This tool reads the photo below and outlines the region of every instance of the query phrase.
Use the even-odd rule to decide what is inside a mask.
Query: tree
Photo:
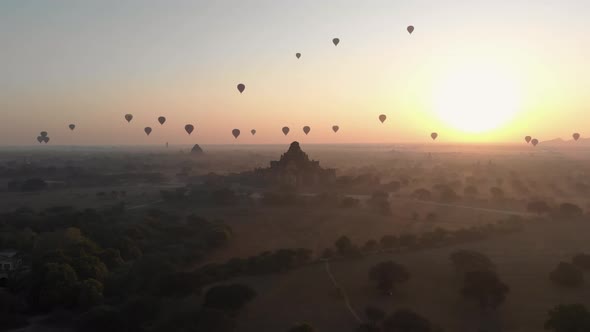
[[[236,313],[240,309],[248,302],[252,300],[256,296],[256,292],[248,286],[240,284],[233,284],[229,285],[225,285],[215,286],[209,289],[205,295],[205,300],[203,306],[208,308],[221,310],[232,313]]]
[[[39,303],[42,308],[49,309],[58,306],[71,306],[76,302],[77,280],[77,276],[75,271],[70,265],[62,263],[46,263],[43,267],[40,278],[41,278],[40,284]]]
[[[464,195],[466,196],[473,197],[477,195],[478,194],[478,190],[475,186],[471,185],[470,185],[464,188]]]
[[[79,287],[78,304],[83,308],[88,308],[100,304],[103,300],[103,290],[104,288],[102,283],[94,279],[86,279],[80,283]]]
[[[372,240],[369,240],[363,245],[362,250],[366,252],[372,252],[378,249],[378,244],[376,240],[370,239]]]
[[[504,192],[501,188],[497,187],[493,187],[489,189],[492,196],[492,198],[496,200],[500,200],[504,198]]]
[[[388,316],[383,323],[383,332],[433,332],[440,330],[432,324],[428,319],[408,309],[400,309]]]
[[[495,308],[499,306],[505,299],[506,294],[509,292],[509,287],[501,281],[495,272],[487,270],[481,270],[479,271],[473,271],[465,273],[464,282],[462,293],[464,297],[478,301],[482,308],[489,308],[487,307]]]
[[[548,316],[549,316],[544,326],[546,330],[550,330],[556,332],[579,332],[590,331],[590,313],[584,305],[580,304],[573,304],[569,305],[559,305],[549,311]]]
[[[446,186],[440,191],[440,201],[442,202],[449,203],[457,201],[459,197],[453,189]]]
[[[341,255],[345,255],[350,251],[353,246],[352,241],[346,236],[342,236],[335,241],[335,246],[337,250],[337,252]]]
[[[527,211],[538,214],[538,215],[545,214],[551,212],[551,208],[545,201],[541,201],[537,200],[538,201],[532,201],[527,204]]]
[[[582,209],[576,205],[571,203],[562,203],[559,207],[559,213],[560,217],[568,219],[573,219],[581,217],[583,213]]]
[[[385,313],[382,309],[375,307],[371,306],[367,306],[365,309],[365,313],[369,322],[371,326],[375,327],[384,319],[386,314]]]
[[[395,288],[395,285],[409,280],[410,276],[408,272],[405,267],[392,261],[386,261],[378,264],[372,267],[369,272],[369,278],[376,283],[377,288],[387,294],[391,294]]]
[[[420,189],[416,189],[413,193],[413,197],[416,199],[421,200],[430,200],[432,195],[430,191],[426,189],[422,188],[418,188]]]
[[[570,263],[564,262],[560,262],[556,268],[550,273],[550,279],[554,282],[560,285],[568,287],[576,287],[581,286],[584,282],[584,276],[582,270]]]
[[[394,235],[384,235],[380,240],[381,247],[388,249],[394,248],[398,243],[398,238]]]
[[[572,259],[572,263],[576,266],[584,270],[590,270],[590,255],[583,253],[579,253],[575,255],[574,255]]]
[[[496,268],[490,258],[483,254],[475,251],[467,250],[459,250],[454,252],[450,255],[450,259],[453,265],[455,270],[458,274],[462,276],[466,273],[476,271],[492,271]]]
[[[298,324],[288,330],[288,332],[314,332],[317,330],[310,325],[306,323],[301,323],[303,324]]]

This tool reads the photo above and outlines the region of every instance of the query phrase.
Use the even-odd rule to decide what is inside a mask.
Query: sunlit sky
[[[575,131],[590,137],[590,0],[505,0],[501,1],[457,0],[370,1],[348,0],[151,1],[147,0],[46,1],[4,0],[0,2],[0,145],[34,145],[41,130],[48,131],[52,144],[220,144],[285,143],[295,140],[310,143],[430,142],[430,132],[439,132],[438,142],[521,142],[526,134],[542,140],[569,136]],[[183,129],[186,123],[194,124],[195,130],[190,137]],[[236,141],[230,133],[236,127],[243,133]],[[247,85],[242,95],[235,89],[238,82]],[[135,115],[131,124],[123,120],[126,112]],[[301,129],[305,124],[313,128],[307,137]],[[292,129],[286,138],[280,130],[285,125]],[[168,117],[163,127],[157,121],[159,115]],[[142,131],[147,125],[154,129],[149,137]],[[381,113],[388,117],[383,125],[377,119]],[[341,128],[337,135],[330,130],[334,124]],[[405,30],[408,25],[416,26],[412,35]],[[338,47],[331,44],[334,37],[341,38]],[[67,126],[72,122],[78,127],[72,133]],[[248,133],[255,127],[257,135]]]

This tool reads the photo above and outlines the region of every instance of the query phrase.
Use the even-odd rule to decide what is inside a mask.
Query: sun
[[[520,104],[520,95],[516,79],[497,66],[479,64],[459,67],[454,69],[446,74],[435,87],[433,98],[433,108],[443,122],[460,131],[471,133],[481,133],[490,131],[506,125],[516,114],[519,110]]]

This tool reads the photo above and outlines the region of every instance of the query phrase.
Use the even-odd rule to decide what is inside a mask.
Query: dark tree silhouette
[[[350,251],[353,246],[353,244],[351,240],[346,236],[342,236],[336,240],[334,244],[336,248],[338,253],[341,255],[345,255]]]
[[[476,251],[466,250],[459,250],[454,252],[450,256],[450,258],[455,270],[458,274],[462,276],[466,273],[476,271],[485,271],[487,270],[492,271],[496,268],[490,258],[483,254]]]
[[[378,264],[372,267],[369,272],[369,278],[376,283],[377,288],[387,294],[391,294],[395,288],[396,284],[398,284],[409,280],[410,276],[408,272],[405,267],[392,261],[386,261]]]
[[[314,332],[317,330],[310,325],[306,323],[301,323],[303,324],[298,324],[288,330],[288,332]]]
[[[375,307],[371,306],[367,306],[365,309],[365,313],[367,318],[370,323],[370,325],[374,327],[378,326],[379,322],[380,322],[384,319],[386,314],[385,313],[382,309]]]
[[[256,296],[256,292],[248,286],[239,284],[232,284],[230,285],[225,285],[215,286],[209,289],[205,295],[205,300],[203,306],[209,308],[223,310],[232,313],[236,312],[248,302],[252,300]]]
[[[492,196],[492,198],[496,200],[500,200],[504,198],[504,192],[501,188],[497,187],[493,187],[489,189]]]
[[[478,192],[478,190],[475,186],[471,185],[470,185],[464,188],[464,195],[470,197],[472,197],[477,196]]]
[[[527,204],[527,211],[538,214],[538,215],[545,214],[551,212],[551,207],[544,201],[532,201]]]
[[[576,287],[581,286],[584,282],[584,276],[582,270],[577,267],[573,264],[565,262],[560,262],[556,268],[550,273],[550,279],[554,282],[560,285],[568,287]]]
[[[380,241],[381,247],[385,249],[389,249],[393,248],[399,243],[397,237],[393,235],[384,235],[381,239]]]
[[[575,255],[574,255],[572,259],[572,263],[576,266],[584,270],[590,270],[590,255],[583,253],[579,253]]]
[[[484,270],[482,271],[473,271],[465,273],[464,282],[462,293],[464,297],[475,300],[478,302],[481,308],[497,308],[505,299],[506,295],[509,291],[509,287],[501,281],[494,271]]]
[[[562,203],[559,207],[559,216],[563,218],[569,219],[573,219],[581,217],[583,213],[582,209],[576,205],[571,203]]]
[[[387,317],[383,323],[382,332],[436,332],[441,330],[436,327],[426,318],[408,309],[401,309],[394,312]]]
[[[584,305],[580,304],[572,304],[570,305],[559,305],[549,311],[547,319],[544,326],[546,330],[550,330],[556,332],[581,332],[590,331],[590,313]]]
[[[420,189],[416,189],[413,193],[413,197],[419,200],[430,200],[432,196],[431,192],[429,190],[422,188],[418,188]]]

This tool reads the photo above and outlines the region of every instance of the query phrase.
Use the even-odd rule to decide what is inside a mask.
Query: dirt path
[[[362,320],[356,312],[352,307],[350,303],[349,299],[346,293],[343,288],[339,286],[335,278],[330,269],[329,260],[325,260],[325,268],[328,275],[333,285],[338,292],[341,297],[344,301],[347,308],[347,309],[354,318],[360,325],[364,322]]]

